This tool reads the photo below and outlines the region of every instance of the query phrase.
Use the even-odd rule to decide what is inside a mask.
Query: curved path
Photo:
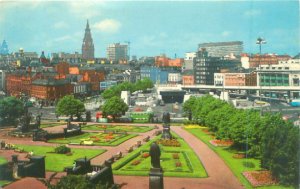
[[[168,177],[164,177],[164,189],[202,189],[200,188],[209,189],[240,189],[244,188],[228,167],[220,157],[204,143],[194,136],[185,130],[178,126],[172,126],[171,130],[184,139],[195,152],[201,161],[207,172],[209,178],[184,178]],[[92,164],[99,165],[103,163],[107,159],[121,151],[123,155],[127,149],[138,141],[140,141],[147,136],[152,137],[153,133],[158,129],[156,129],[143,133],[139,133],[139,136],[133,138],[123,143],[118,146],[113,147],[99,146],[80,146],[74,145],[75,148],[83,148],[106,149],[106,152],[92,159]],[[128,176],[114,175],[115,183],[122,185],[122,189],[131,189],[135,188],[142,189],[149,189],[149,177],[135,176]],[[42,142],[34,142],[29,139],[19,139],[7,138],[6,141],[16,144],[41,145],[53,146],[57,144],[54,144]],[[53,132],[62,130],[63,126],[58,126],[54,127],[48,128],[46,129]],[[148,126],[157,124],[145,124]],[[116,125],[126,125],[117,123]],[[143,124],[138,124],[142,126]]]

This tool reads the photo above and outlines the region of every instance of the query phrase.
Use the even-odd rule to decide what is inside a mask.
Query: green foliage
[[[77,118],[81,117],[82,113],[86,112],[85,111],[84,103],[77,99],[75,99],[73,95],[67,95],[60,99],[56,107],[56,113],[59,115],[64,115],[72,117],[75,115],[77,116]]]
[[[3,121],[4,124],[14,124],[19,117],[24,113],[24,106],[22,101],[14,97],[7,97],[5,98],[0,100],[0,117]],[[2,125],[1,123],[0,125]]]
[[[153,83],[152,82],[149,78],[146,78],[142,80],[138,80],[135,84],[128,82],[124,82],[122,83],[105,90],[102,94],[102,96],[104,99],[108,99],[116,96],[120,96],[121,95],[121,91],[130,91],[131,93],[140,90],[144,91],[148,88],[152,88],[153,87]]]
[[[126,103],[119,97],[115,96],[107,100],[106,101],[104,104],[102,108],[103,114],[104,115],[106,116],[109,115],[113,116],[113,120],[116,117],[120,116],[125,113],[128,109],[128,107]]]
[[[90,182],[89,181],[86,176],[82,175],[69,175],[61,178],[59,182],[55,185],[50,185],[52,184],[48,183],[47,184],[48,189],[106,189],[110,187],[108,187],[104,185],[98,184],[94,184]]]
[[[297,175],[299,175],[299,132],[299,128],[294,126],[290,123],[283,120],[280,114],[274,115],[267,114],[262,117],[258,111],[252,110],[243,110],[237,109],[225,102],[207,95],[200,98],[193,97],[184,103],[183,108],[186,113],[191,113],[192,121],[196,123],[201,124],[208,127],[210,131],[215,132],[217,139],[225,140],[229,139],[234,141],[234,149],[245,151],[248,157],[250,156],[261,159],[262,167],[271,171],[274,177],[280,180],[281,184],[293,185],[297,185],[299,182]]]
[[[56,152],[54,153],[63,154],[70,153],[71,151],[71,149],[65,145],[61,145],[57,147],[56,147],[54,151]]]
[[[261,152],[261,159],[262,167],[269,169],[272,173],[274,177],[279,178],[279,181],[283,184],[293,185],[297,186],[299,183],[299,153],[299,127],[296,127],[291,124],[286,122],[282,120],[280,115],[279,114],[275,115],[269,115],[264,118],[268,125],[262,135]]]

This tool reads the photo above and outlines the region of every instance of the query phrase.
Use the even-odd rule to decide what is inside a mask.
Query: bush
[[[61,145],[55,148],[55,153],[62,154],[66,154],[71,152],[71,149],[65,145]]]

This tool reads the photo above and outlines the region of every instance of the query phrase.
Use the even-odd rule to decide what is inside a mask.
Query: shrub
[[[54,153],[63,154],[70,153],[71,151],[71,149],[65,145],[61,145],[57,147],[56,147],[54,151],[56,152]]]

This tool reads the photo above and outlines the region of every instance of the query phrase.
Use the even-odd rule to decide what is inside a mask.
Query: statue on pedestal
[[[152,143],[152,144],[150,148],[151,164],[153,168],[161,168],[160,165],[160,156],[161,154],[159,146],[155,143]]]
[[[164,188],[163,179],[163,171],[160,165],[160,156],[161,154],[159,146],[155,143],[155,142],[151,144],[150,151],[151,162],[152,168],[150,168],[149,179],[149,189],[162,189]]]
[[[163,132],[161,138],[164,139],[172,139],[172,136],[170,132],[170,113],[168,112],[164,112],[163,115],[162,119],[163,123]]]

